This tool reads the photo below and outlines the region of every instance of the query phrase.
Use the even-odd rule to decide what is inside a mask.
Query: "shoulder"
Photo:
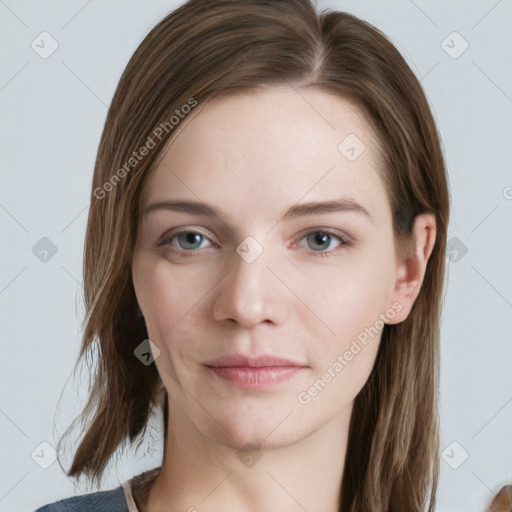
[[[91,512],[128,512],[128,509],[123,488],[120,486],[115,489],[107,491],[103,491],[77,496],[67,498],[45,505],[34,512],[82,512],[86,511]]]

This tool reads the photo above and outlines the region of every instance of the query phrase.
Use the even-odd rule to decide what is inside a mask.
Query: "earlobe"
[[[402,306],[400,312],[390,321],[386,323],[392,324],[396,324],[401,322],[407,318],[419,293],[423,282],[428,261],[435,245],[436,233],[436,218],[434,214],[430,213],[423,213],[415,216],[413,229],[414,235],[414,242],[409,252],[397,259],[396,280],[393,292],[390,298],[390,303],[399,302]]]

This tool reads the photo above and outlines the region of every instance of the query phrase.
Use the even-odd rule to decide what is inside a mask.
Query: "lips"
[[[240,354],[231,354],[231,355],[220,357],[204,364],[207,366],[214,368],[250,368],[273,367],[307,367],[307,365],[303,363],[287,358],[268,354],[256,356],[247,356]]]
[[[292,359],[270,354],[255,356],[247,356],[240,354],[232,354],[230,355],[221,357],[205,363],[206,369],[224,382],[241,388],[253,390],[268,390],[292,380],[298,374],[302,374],[306,368],[310,368],[305,364]]]

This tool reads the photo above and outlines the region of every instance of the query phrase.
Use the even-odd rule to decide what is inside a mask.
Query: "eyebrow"
[[[283,221],[317,214],[337,212],[350,212],[359,214],[367,218],[374,224],[374,221],[367,209],[353,199],[342,197],[336,199],[318,202],[310,202],[293,205],[282,215],[280,221]],[[212,206],[206,203],[187,200],[188,199],[180,199],[172,201],[165,201],[153,203],[147,206],[142,214],[145,216],[151,212],[159,209],[163,209],[211,217],[221,217],[221,214]]]

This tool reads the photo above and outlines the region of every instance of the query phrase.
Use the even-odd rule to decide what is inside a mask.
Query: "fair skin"
[[[394,243],[391,212],[379,170],[379,156],[375,136],[358,111],[348,102],[313,87],[273,86],[254,94],[246,93],[214,100],[193,112],[175,135],[149,183],[143,206],[182,199],[212,205],[218,216],[154,207],[142,219],[132,265],[134,288],[151,340],[161,350],[155,362],[169,397],[169,431],[162,469],[151,490],[143,512],[179,511],[238,512],[334,512],[339,510],[340,490],[353,401],[369,377],[378,349],[382,330],[362,344],[357,337],[369,327],[381,327],[378,320],[384,318],[387,324],[399,323],[407,317],[419,291],[435,239],[435,217],[430,214],[417,215],[414,226],[416,241],[407,254],[400,254]],[[235,352],[247,355],[272,354],[302,362],[303,367],[288,380],[266,389],[244,389],[215,375],[204,363]],[[342,197],[354,201],[366,210],[323,211],[279,220],[290,207],[312,202],[324,202]],[[337,147],[348,134],[355,134],[367,149],[352,162]],[[255,259],[249,263],[236,248],[250,236],[264,249],[260,255],[254,242],[245,247]],[[244,463],[241,449],[250,443],[253,460]],[[320,379],[328,383],[318,392],[306,393]],[[356,340],[361,349],[351,357],[344,356]],[[193,232],[188,236],[174,236],[177,227]],[[343,356],[342,370],[332,368],[339,355]],[[168,241],[157,245],[164,234]]]

